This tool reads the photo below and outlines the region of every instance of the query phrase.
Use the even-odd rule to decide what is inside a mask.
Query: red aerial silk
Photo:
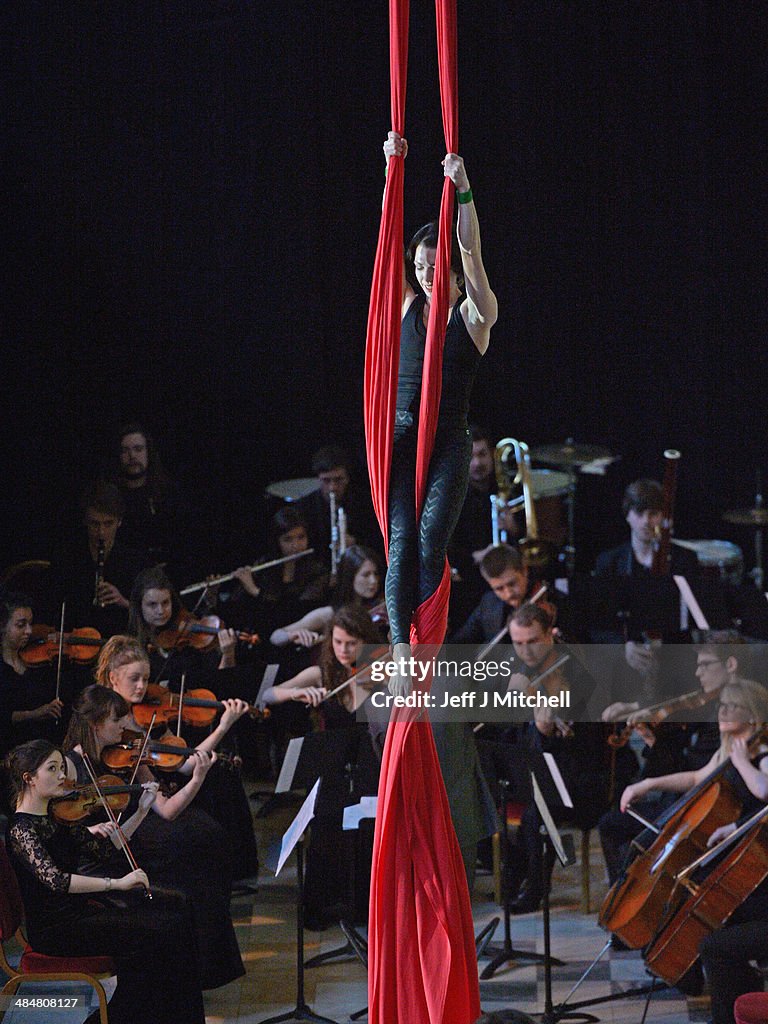
[[[383,756],[373,857],[369,933],[369,1019],[372,1024],[473,1024],[480,1013],[477,971],[471,911],[464,868],[452,821],[430,725],[409,710],[393,711]],[[369,471],[374,508],[388,548],[388,493],[397,387],[402,301],[404,160],[392,158],[389,168],[372,284],[367,335],[364,410]],[[439,411],[443,345],[448,313],[454,186],[446,178],[441,203],[435,272],[423,370],[416,472],[416,514],[421,511]],[[456,0],[436,0],[438,53],[446,151],[458,151],[458,119],[456,53]],[[408,39],[408,0],[389,0],[392,129],[404,135]],[[421,644],[442,644],[446,630],[450,575],[447,559],[439,588],[415,612],[410,634],[416,658]]]

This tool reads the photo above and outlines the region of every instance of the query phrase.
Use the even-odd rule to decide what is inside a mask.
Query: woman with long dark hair
[[[97,836],[81,825],[60,825],[48,814],[50,800],[67,792],[66,761],[58,748],[44,740],[33,740],[14,749],[6,760],[16,808],[9,822],[8,849],[21,889],[29,940],[34,949],[51,956],[110,956],[116,963],[118,985],[108,1007],[111,1024],[204,1024],[205,1018],[201,990],[197,977],[197,957],[189,907],[181,893],[154,890],[152,901],[145,898],[144,891],[151,883],[142,867],[117,877],[79,874],[76,867],[85,857],[98,863],[107,860],[115,850],[111,840]],[[98,1021],[98,1012],[89,1016],[87,1024]],[[119,894],[119,905],[114,903],[111,894]]]

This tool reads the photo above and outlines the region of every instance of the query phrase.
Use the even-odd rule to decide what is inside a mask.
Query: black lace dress
[[[207,813],[193,804],[170,822],[151,810],[131,839],[131,847],[140,866],[146,871],[151,883],[179,890],[184,893],[190,904],[195,933],[199,984],[203,990],[217,988],[245,974],[231,917],[230,906],[232,876],[227,839],[220,827]],[[80,755],[74,750],[66,754],[76,769],[78,782],[89,781]],[[127,820],[137,808],[135,797],[124,813],[123,820]],[[81,860],[79,866],[82,873],[93,874],[92,866]]]
[[[119,984],[109,1004],[110,1024],[204,1024],[205,1018],[200,985],[197,977],[195,940],[188,903],[180,892],[154,890],[150,901],[141,890],[90,894],[69,894],[70,877],[82,857],[101,862],[108,860],[115,849],[110,841],[98,839],[80,825],[61,826],[48,816],[17,812],[10,818],[7,845],[23,897],[29,941],[36,951],[55,956],[109,956],[114,960]]]

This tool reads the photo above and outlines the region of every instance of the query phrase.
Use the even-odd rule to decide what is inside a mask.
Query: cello
[[[608,892],[598,918],[599,925],[617,936],[631,949],[643,948],[653,940],[674,887],[677,873],[707,850],[707,840],[715,830],[737,819],[741,810],[741,802],[728,770],[735,771],[728,757],[697,786],[666,810],[656,824],[632,841],[640,853]],[[752,757],[763,741],[766,729],[761,729],[749,740],[748,749]]]
[[[646,965],[651,972],[671,985],[676,985],[698,961],[701,941],[710,933],[722,927],[743,902],[768,876],[768,806],[765,806],[722,842],[677,874],[675,879],[676,887],[670,901],[675,908],[655,937],[645,955]],[[727,854],[702,881],[693,881],[694,874],[720,856],[725,848],[730,848]]]

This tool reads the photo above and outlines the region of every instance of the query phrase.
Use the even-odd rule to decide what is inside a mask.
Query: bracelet
[[[105,878],[106,884],[105,891],[110,891],[112,887],[112,878],[110,877]]]
[[[473,202],[473,195],[471,187],[465,191],[456,193],[459,204],[467,204]]]

